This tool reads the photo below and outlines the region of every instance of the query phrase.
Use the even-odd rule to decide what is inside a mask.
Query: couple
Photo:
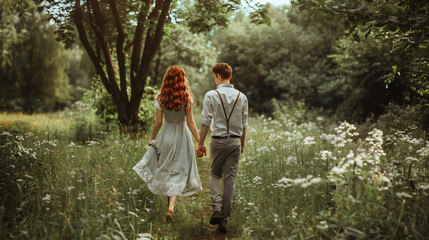
[[[157,110],[155,123],[149,143],[149,149],[143,157],[133,168],[154,194],[166,195],[168,199],[168,209],[165,217],[168,222],[172,221],[174,207],[178,196],[187,196],[202,190],[202,186],[196,163],[196,154],[200,157],[207,154],[204,142],[210,126],[212,137],[210,147],[210,186],[213,214],[210,220],[210,224],[218,225],[218,231],[225,233],[228,220],[230,216],[234,190],[234,183],[237,173],[238,161],[243,150],[244,146],[248,112],[248,105],[246,96],[235,89],[230,82],[232,75],[232,69],[227,63],[220,63],[211,68],[217,88],[206,93],[203,102],[203,108],[201,116],[201,130],[199,135],[193,117],[192,108],[194,104],[189,88],[189,84],[185,76],[185,71],[179,66],[171,66],[165,74],[160,92],[156,95],[154,104]],[[191,132],[198,143],[198,147],[195,151],[191,136]],[[165,123],[157,138],[156,137],[165,116]],[[223,178],[224,189],[222,194],[222,174]]]

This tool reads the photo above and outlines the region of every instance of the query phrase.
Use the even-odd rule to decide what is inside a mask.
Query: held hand
[[[148,144],[149,146],[149,144],[152,140],[156,140],[154,138],[150,138],[152,139],[149,139]]]
[[[203,145],[199,145],[196,151],[197,151],[197,156],[200,157],[207,156],[206,149],[207,148]]]
[[[199,152],[196,148],[195,152],[197,157],[201,158],[202,156],[203,158],[204,153],[200,151]]]

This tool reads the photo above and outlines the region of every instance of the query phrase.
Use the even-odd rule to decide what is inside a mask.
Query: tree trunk
[[[139,108],[151,63],[162,39],[164,26],[172,0],[156,0],[155,5],[149,15],[150,6],[153,6],[153,0],[146,0],[144,6],[139,13],[133,40],[133,48],[129,74],[131,86],[131,95],[129,100],[127,90],[127,77],[125,53],[124,50],[126,37],[122,20],[119,13],[117,0],[109,0],[110,9],[113,15],[117,32],[116,41],[116,55],[118,62],[120,87],[118,86],[116,74],[118,70],[114,64],[111,47],[106,33],[105,20],[102,14],[98,0],[88,0],[86,4],[88,19],[84,19],[83,12],[81,8],[81,0],[76,0],[73,14],[73,18],[81,41],[105,87],[114,100],[118,115],[119,127],[121,131],[136,134],[139,130],[139,120],[138,116]],[[91,45],[86,32],[84,22],[88,22],[93,33],[96,38],[95,51]],[[145,42],[143,50],[143,38],[144,32],[146,32]],[[146,25],[146,20],[151,21]]]

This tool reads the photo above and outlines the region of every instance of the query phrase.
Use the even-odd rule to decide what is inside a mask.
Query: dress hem
[[[146,184],[149,190],[153,193],[158,195],[171,196],[178,196],[182,197],[189,196],[195,193],[199,192],[203,190],[201,184],[198,184],[198,179],[194,179],[190,182],[194,185],[200,185],[195,189],[191,191],[183,192],[183,190],[186,186],[186,184],[179,184],[160,182],[154,179],[153,175],[150,171],[147,166],[140,167],[137,167],[138,164],[132,168],[138,175]],[[162,186],[162,189],[169,189],[167,194],[165,191],[160,191],[156,189],[157,187],[155,186]]]

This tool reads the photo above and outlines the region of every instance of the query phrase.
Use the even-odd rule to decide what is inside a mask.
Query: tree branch
[[[87,52],[97,72],[101,78],[102,81],[107,91],[111,94],[112,92],[111,86],[101,66],[101,62],[100,60],[96,55],[93,49],[92,48],[87,36],[84,25],[83,24],[83,15],[82,11],[80,7],[80,0],[76,0],[75,5],[74,11],[72,15],[77,29],[78,30],[79,38]]]
[[[117,91],[119,92],[119,88],[116,82],[115,77],[115,71],[113,65],[112,57],[109,48],[109,43],[105,38],[105,29],[104,20],[101,13],[100,8],[98,1],[99,0],[89,0],[90,2],[91,7],[93,11],[95,22],[92,26],[99,43],[103,52],[104,57],[105,59],[106,67],[109,79],[110,85],[111,83],[112,90]],[[126,100],[128,99],[123,99]]]
[[[148,34],[143,52],[141,65],[139,71],[139,76],[137,84],[138,84],[137,88],[141,90],[143,89],[146,82],[144,78],[145,78],[149,69],[150,64],[159,46],[162,39],[164,26],[172,0],[164,0],[162,4],[160,0],[162,7],[161,13],[157,21],[156,29],[154,34],[149,31],[152,29],[148,29]],[[157,3],[158,5],[158,0]]]
[[[110,0],[109,2],[115,20],[116,26],[118,33],[116,44],[116,51],[118,60],[120,79],[120,88],[121,94],[124,100],[128,102],[127,85],[126,78],[125,57],[124,49],[125,35],[124,29],[122,23],[122,21],[119,15],[118,5],[116,0]]]
[[[137,26],[135,32],[133,43],[133,48],[131,60],[131,84],[132,88],[134,87],[135,83],[135,76],[137,75],[141,60],[140,56],[141,56],[142,43],[143,41],[144,25],[146,21],[149,9],[153,2],[153,0],[146,0],[145,3],[144,1],[145,5],[140,11],[138,17],[138,21]]]

